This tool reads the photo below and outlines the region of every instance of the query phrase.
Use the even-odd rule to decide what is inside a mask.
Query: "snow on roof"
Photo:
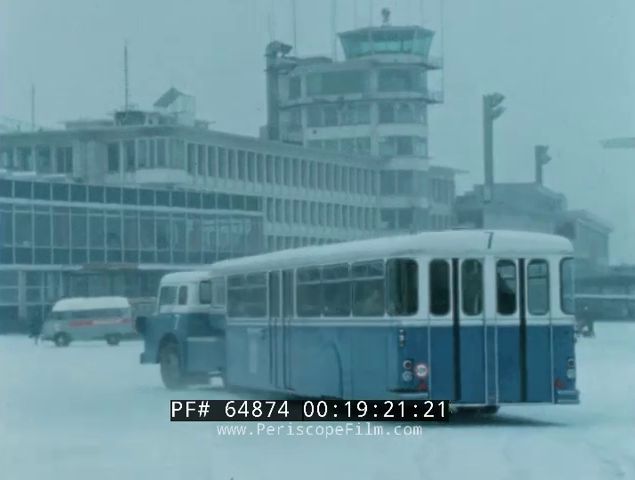
[[[76,297],[74,298],[68,298],[57,301],[52,310],[53,311],[70,311],[96,309],[121,308],[128,308],[131,306],[125,297]]]
[[[244,270],[279,268],[284,269],[307,263],[309,259],[314,262],[323,264],[365,260],[408,255],[433,255],[442,257],[493,254],[561,254],[570,255],[574,252],[571,242],[564,237],[541,233],[517,231],[451,230],[452,231],[430,232],[340,243],[323,246],[305,247],[249,257],[222,261],[213,265],[211,269],[214,273],[234,272]]]
[[[195,282],[206,279],[210,279],[210,274],[209,270],[195,270],[197,271],[176,272],[167,274],[163,276],[161,280],[161,284],[178,284]]]

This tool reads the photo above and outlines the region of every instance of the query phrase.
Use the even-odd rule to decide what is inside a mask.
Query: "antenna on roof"
[[[331,0],[331,40],[332,58],[337,61],[337,25],[336,27],[337,19],[337,0]]]
[[[296,56],[299,56],[297,44],[297,9],[296,0],[291,0],[292,4],[292,10],[293,32],[293,47]]]
[[[128,112],[129,104],[129,82],[128,59],[128,46],[127,39],[124,43],[124,97],[125,95],[124,104],[124,110]]]
[[[357,0],[353,0],[353,12],[354,24],[354,28],[358,28],[358,7]]]
[[[35,123],[35,88],[34,84],[32,84],[31,89],[31,128],[34,132],[36,128]]]

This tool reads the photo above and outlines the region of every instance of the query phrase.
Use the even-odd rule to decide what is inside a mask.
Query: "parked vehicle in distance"
[[[53,307],[42,328],[41,339],[53,341],[57,347],[67,346],[73,341],[104,340],[110,345],[118,345],[121,340],[135,335],[131,305],[125,297],[90,297],[84,298],[78,297],[59,300]]]

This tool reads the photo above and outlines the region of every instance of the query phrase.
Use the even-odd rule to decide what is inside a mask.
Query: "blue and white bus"
[[[578,403],[575,355],[572,246],[566,238],[545,234],[504,231],[442,231],[295,249],[219,262],[203,272],[165,276],[160,288],[158,316],[138,325],[146,340],[140,362],[161,364],[164,383],[171,389],[213,373],[222,375],[227,385],[299,396],[356,399],[444,399],[465,407],[484,407],[494,412],[499,404],[532,403]],[[169,294],[170,301],[189,308],[165,307],[161,297],[176,275],[182,284],[188,283],[192,295]]]

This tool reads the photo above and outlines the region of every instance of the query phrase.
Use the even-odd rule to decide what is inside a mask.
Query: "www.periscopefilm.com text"
[[[263,423],[241,424],[222,424],[216,426],[216,433],[221,436],[291,436],[322,437],[326,438],[338,436],[414,436],[419,436],[423,434],[423,427],[419,425],[394,425],[390,426],[373,424],[369,422],[360,423],[352,422],[342,424],[328,425],[320,424],[299,424],[293,423],[279,424]]]

